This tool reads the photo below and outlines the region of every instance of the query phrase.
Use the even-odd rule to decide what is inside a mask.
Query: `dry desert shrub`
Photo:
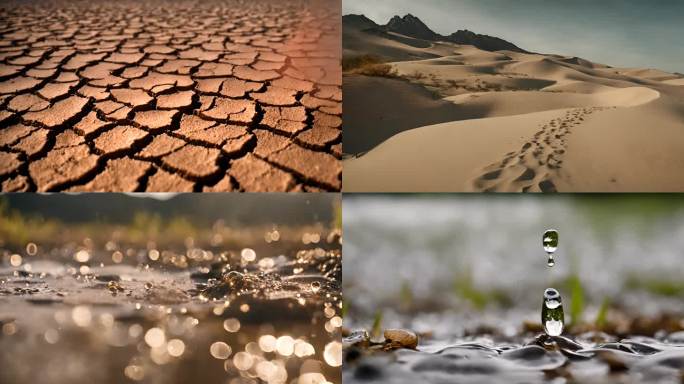
[[[383,77],[398,77],[398,74],[395,68],[388,64],[376,64],[364,67],[363,67],[356,70],[355,73],[368,76]]]
[[[348,57],[344,57],[342,61],[343,72],[379,77],[398,77],[397,71],[390,64],[386,64],[382,58],[374,55],[361,55],[363,56]]]

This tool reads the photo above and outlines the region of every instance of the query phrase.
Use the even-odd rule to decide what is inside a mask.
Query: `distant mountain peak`
[[[480,49],[488,51],[492,51],[507,50],[517,52],[526,52],[526,51],[507,41],[499,38],[486,35],[478,34],[468,30],[458,30],[445,38],[445,40],[458,44],[472,45]]]
[[[396,16],[392,17],[389,22],[385,26],[386,30],[407,36],[427,40],[433,40],[437,39],[441,36],[430,29],[430,28],[417,17],[411,14],[407,14],[402,17]]]
[[[517,52],[527,53],[528,52],[507,41],[496,37],[480,34],[467,30],[459,30],[447,36],[440,35],[429,28],[420,18],[409,13],[403,16],[394,15],[383,27],[379,25],[364,15],[351,14],[343,16],[343,27],[353,29],[376,33],[380,33],[393,32],[405,36],[430,42],[443,41],[464,45],[472,45],[482,50],[491,51],[507,50]]]
[[[377,28],[380,26],[369,18],[362,14],[349,14],[343,16],[342,20],[345,27],[353,27],[361,29]]]

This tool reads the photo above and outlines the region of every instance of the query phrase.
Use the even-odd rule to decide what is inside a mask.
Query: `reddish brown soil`
[[[60,0],[47,2],[4,2],[0,7],[0,182],[2,191],[338,191],[341,184],[341,127],[340,0],[272,1],[74,1]]]

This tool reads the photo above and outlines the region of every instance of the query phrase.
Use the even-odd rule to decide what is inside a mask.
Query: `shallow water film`
[[[131,382],[154,383],[341,383],[341,231],[339,227],[339,200],[329,196],[261,195],[176,195],[132,196],[102,194],[71,196],[0,196],[0,329],[0,383],[118,383]]]
[[[400,196],[362,195],[344,198],[344,288],[346,313],[343,334],[343,382],[446,383],[682,383],[684,375],[684,266],[681,262],[684,227],[684,198],[677,196],[519,196],[412,195]],[[554,244],[555,266],[548,268],[538,237],[551,227],[563,236],[563,242]]]

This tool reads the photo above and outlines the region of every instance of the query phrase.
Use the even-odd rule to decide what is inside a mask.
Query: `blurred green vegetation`
[[[104,217],[96,217],[76,222],[65,221],[61,219],[48,217],[36,212],[26,213],[10,207],[5,196],[0,195],[0,245],[16,251],[24,248],[28,242],[32,242],[47,246],[60,246],[70,242],[79,242],[87,238],[100,245],[112,240],[131,245],[145,246],[150,242],[160,243],[167,247],[185,247],[186,239],[191,238],[201,244],[211,243],[216,230],[212,227],[215,221],[201,220],[182,214],[175,214],[164,216],[152,210],[136,210],[130,213],[128,221],[118,220],[114,222]],[[227,226],[219,226],[218,232],[224,240],[230,238],[231,246],[247,245],[246,243],[263,240],[263,233],[273,228],[272,224],[259,225]],[[316,228],[316,230],[324,230],[320,223],[310,226],[279,227],[281,238],[299,241],[302,228]],[[341,223],[341,210],[338,203],[335,209],[338,214],[334,219],[334,223]]]
[[[379,310],[375,312],[372,326],[370,335],[371,339],[378,339],[382,337],[382,324],[383,314],[381,310]]]
[[[610,306],[610,300],[607,296],[603,301],[600,307],[595,321],[595,325],[598,329],[602,329],[605,327],[607,318],[607,314]]]
[[[333,201],[333,216],[334,214],[333,223],[333,228],[342,230],[343,226],[343,220],[342,207],[341,200],[337,199]]]
[[[413,305],[414,299],[410,281],[403,280],[400,292],[400,300],[401,304],[404,309],[410,309]]]
[[[29,242],[37,242],[45,244],[56,243],[66,240],[73,240],[86,237],[103,242],[109,239],[112,233],[116,231],[127,241],[133,243],[144,243],[151,240],[170,240],[174,242],[183,241],[188,237],[195,237],[201,231],[185,217],[179,216],[163,221],[159,215],[147,212],[137,212],[129,225],[112,224],[100,221],[94,221],[86,223],[65,223],[55,219],[46,219],[39,215],[26,215],[14,210],[9,209],[5,200],[0,197],[0,239],[4,245],[22,247]]]
[[[585,308],[584,291],[581,281],[577,273],[572,273],[567,280],[567,286],[570,293],[570,325],[578,324],[582,322],[582,317]]]
[[[486,290],[478,288],[473,282],[472,275],[470,268],[464,268],[463,272],[454,279],[454,292],[460,297],[471,303],[476,309],[481,310],[485,309],[490,304],[508,307],[513,304],[513,299],[507,295],[505,291],[497,289]]]
[[[22,246],[31,241],[38,238],[52,238],[57,234],[61,227],[59,222],[55,220],[46,220],[40,217],[26,217],[18,212],[9,210],[7,203],[4,198],[0,196],[0,238],[7,243],[17,244]]]
[[[341,310],[341,317],[344,318],[347,316],[349,309],[349,305],[350,305],[349,301],[345,299],[343,302]]]
[[[618,226],[628,222],[643,233],[649,233],[655,229],[654,223],[680,214],[684,207],[684,196],[679,194],[664,194],[654,197],[650,195],[636,194],[624,194],[598,195],[591,194],[574,196],[575,205],[579,211],[579,215],[586,218],[588,222],[599,236],[612,232]]]
[[[625,288],[635,290],[643,290],[656,295],[671,297],[679,297],[684,296],[684,281],[678,281],[663,279],[647,279],[634,275],[628,277],[625,283]]]

